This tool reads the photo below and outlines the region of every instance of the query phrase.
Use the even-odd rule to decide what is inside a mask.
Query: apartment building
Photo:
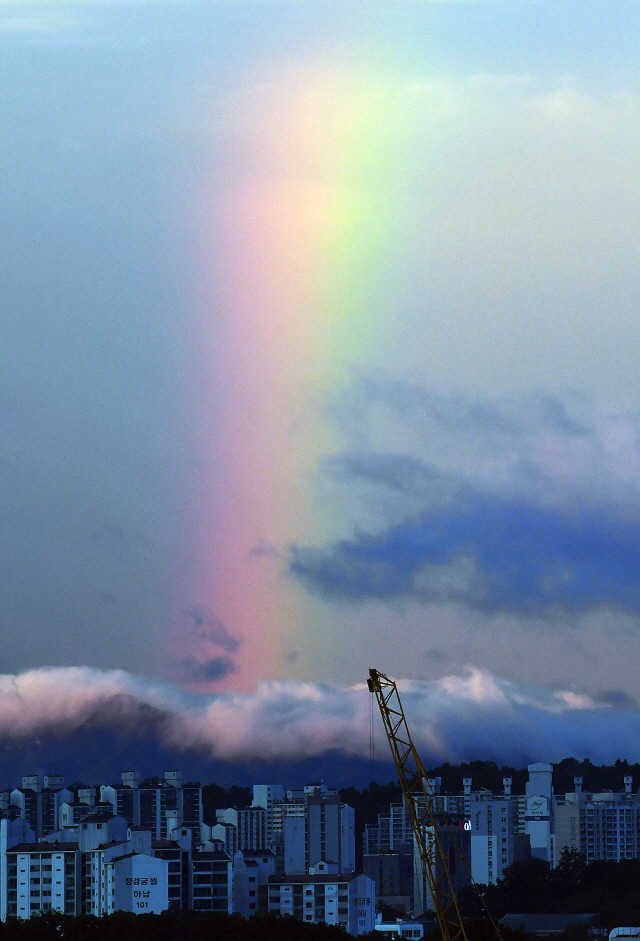
[[[269,850],[254,851],[250,850],[242,850],[235,854],[233,861],[233,911],[246,917],[251,917],[259,912],[268,910],[268,887],[269,881],[275,874],[275,855]]]
[[[264,784],[260,785],[253,785],[253,794],[252,807],[263,807],[266,811],[265,818],[265,845],[270,846],[272,841],[274,825],[273,815],[274,807],[277,803],[284,801],[285,797],[284,785],[279,784]]]
[[[253,806],[248,808],[238,808],[237,813],[237,849],[242,850],[259,850],[268,848],[267,835],[267,810],[260,806]]]
[[[353,872],[355,868],[355,817],[353,809],[343,803],[339,797],[317,793],[307,796],[304,816],[285,816],[283,837],[284,851],[284,871],[287,875],[308,873],[311,866],[320,861],[330,860],[336,863],[341,872]]]
[[[403,844],[399,844],[392,850],[363,855],[363,873],[368,876],[374,881],[376,888],[376,898],[378,903],[391,906],[407,913],[412,912],[414,907],[413,860],[413,841]]]
[[[40,836],[39,841],[29,822],[28,803],[23,803],[24,817],[0,818],[0,919],[13,915],[24,918],[36,913],[54,910],[76,915],[83,914],[102,915],[118,909],[141,913],[192,908],[203,910],[232,912],[232,861],[219,844],[209,844],[212,849],[193,850],[196,828],[185,823],[175,825],[174,809],[184,807],[192,818],[199,814],[200,801],[162,801],[165,788],[181,789],[167,780],[155,789],[160,791],[166,838],[157,839],[158,816],[148,825],[135,825],[113,813],[113,804],[90,801],[90,795],[80,793],[86,800],[63,801],[59,812],[65,826]],[[40,791],[22,787],[19,792],[47,793],[46,785],[40,781]]]
[[[268,887],[268,911],[282,915],[290,915],[302,921],[316,923],[321,922],[342,927],[355,936],[373,930],[375,923],[375,883],[368,876],[349,873],[339,875],[337,865],[322,860],[306,875],[289,875],[271,881]]]
[[[181,771],[166,771],[163,779],[140,783],[138,773],[134,771],[122,773],[122,783],[118,785],[101,785],[100,790],[100,800],[111,804],[114,814],[121,816],[133,826],[142,826],[152,831],[155,839],[166,839],[170,831],[178,824],[187,827],[193,831],[192,843],[194,848],[200,839],[200,830],[202,823],[202,796],[200,784],[183,784]]]
[[[505,869],[516,861],[527,858],[529,854],[529,839],[527,835],[520,832],[519,809],[518,803],[508,795],[497,797],[492,795],[491,800],[473,796],[470,805],[470,854],[471,872],[475,882],[481,884],[492,884],[502,877]]]

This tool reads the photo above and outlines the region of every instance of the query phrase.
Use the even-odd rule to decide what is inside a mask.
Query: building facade
[[[491,884],[502,878],[505,869],[516,861],[524,859],[529,855],[529,838],[520,832],[519,809],[518,803],[511,799],[510,794],[491,799],[473,798],[470,803],[470,848],[471,870],[474,881],[479,884]]]
[[[336,868],[327,863],[320,863],[312,874],[298,876],[294,875],[272,880],[268,888],[268,911],[282,915],[290,915],[302,921],[316,923],[322,922],[342,927],[355,936],[373,930],[375,923],[375,883],[365,875],[343,874],[328,871]]]

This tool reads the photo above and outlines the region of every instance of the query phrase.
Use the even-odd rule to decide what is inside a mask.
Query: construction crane
[[[446,857],[438,833],[433,805],[433,792],[423,765],[411,739],[396,684],[392,679],[374,669],[370,669],[367,683],[370,692],[376,696],[397,771],[406,807],[444,941],[468,941],[455,893]],[[430,830],[430,839],[426,838],[425,827]]]

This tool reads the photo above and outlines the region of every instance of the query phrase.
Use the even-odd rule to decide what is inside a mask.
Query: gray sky
[[[498,682],[572,691],[593,703],[633,701],[640,695],[634,665],[640,652],[640,597],[636,585],[640,514],[640,283],[640,104],[636,3],[614,2],[327,2],[119,0],[0,0],[0,459],[2,672],[12,674],[40,667],[118,669],[211,691],[237,688],[250,695],[257,681],[354,684],[373,666],[419,682],[481,670]]]

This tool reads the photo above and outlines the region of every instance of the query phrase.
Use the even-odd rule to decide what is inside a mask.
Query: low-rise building
[[[31,914],[55,910],[74,915],[79,913],[80,889],[80,878],[79,862],[76,843],[59,843],[54,847],[39,843],[23,843],[6,850],[6,864],[3,868],[7,879],[7,915],[27,919]]]
[[[313,867],[309,875],[274,877],[268,887],[268,911],[282,915],[290,915],[302,921],[316,923],[322,922],[343,927],[350,933],[357,936],[373,930],[375,923],[375,882],[363,874],[338,874],[337,865],[324,860]]]
[[[398,938],[409,939],[420,939],[424,937],[424,928],[422,923],[408,920],[397,919],[393,921],[383,921],[381,913],[376,916],[375,930],[381,933],[381,939],[388,939],[388,941],[393,941]]]

